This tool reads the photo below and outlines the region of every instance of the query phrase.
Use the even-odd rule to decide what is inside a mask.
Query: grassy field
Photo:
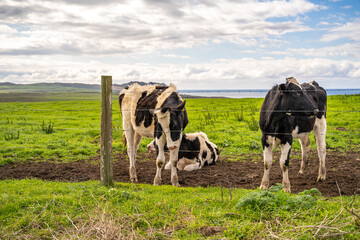
[[[360,238],[360,199],[356,196],[347,197],[325,198],[315,189],[305,191],[299,194],[285,194],[279,185],[275,186],[269,191],[220,188],[215,187],[203,188],[178,188],[170,186],[156,186],[137,184],[116,183],[113,187],[105,187],[94,181],[75,183],[52,182],[29,179],[27,180],[8,180],[0,181],[0,239],[212,239],[251,239],[274,238],[287,239],[336,238],[356,239]],[[99,151],[100,105],[98,95],[60,94],[42,98],[38,94],[39,102],[0,102],[0,165],[16,162],[52,160],[62,162],[74,161],[96,155]],[[189,124],[185,132],[204,131],[214,143],[218,145],[223,156],[228,156],[230,160],[238,160],[251,153],[261,153],[260,139],[261,135],[258,125],[259,110],[263,99],[188,99],[186,105],[189,117]],[[328,103],[328,124],[327,145],[328,151],[359,151],[360,107],[360,95],[353,96],[330,96]],[[121,118],[115,94],[113,100],[113,151],[123,151],[121,139],[122,133]],[[143,139],[139,151],[145,152],[150,139]],[[294,150],[299,151],[299,143],[295,141]],[[314,140],[311,136],[313,150],[315,147]]]
[[[85,159],[96,154],[99,149],[100,117],[100,105],[98,95],[94,94],[83,95],[78,93],[63,95],[59,94],[47,95],[39,102],[2,102],[0,106],[0,156],[0,165],[12,162],[17,162],[29,160],[53,160],[66,162],[81,159]],[[186,105],[189,118],[189,124],[184,132],[204,131],[208,136],[220,149],[222,154],[236,160],[241,159],[244,154],[261,153],[261,146],[260,142],[261,132],[258,128],[259,110],[263,99],[207,99],[188,99]],[[360,95],[350,96],[329,96],[327,120],[328,124],[327,141],[327,149],[344,151],[349,150],[358,151],[360,140]],[[122,139],[122,128],[121,117],[115,94],[113,100],[113,125],[114,151],[123,150]],[[144,139],[141,144],[139,151],[146,151],[146,145],[152,140]],[[295,140],[293,149],[298,152],[300,148],[299,143]],[[312,148],[315,149],[314,139],[312,135]],[[63,101],[48,101],[59,98]]]
[[[315,189],[305,191],[297,195],[284,193],[277,185],[268,191],[235,189],[207,188],[180,188],[169,186],[153,186],[149,185],[117,183],[112,188],[101,186],[98,182],[66,183],[41,181],[35,180],[8,180],[0,182],[0,239],[7,239],[261,239],[265,238],[296,239],[329,238],[338,239],[358,239],[360,235],[359,227],[360,221],[356,216],[356,210],[360,208],[360,200],[354,196],[328,199],[320,196],[319,192]]]
[[[45,83],[23,84],[1,83],[0,84],[0,94],[9,93],[47,93],[51,92],[52,93],[85,92],[100,92],[100,85],[95,85],[76,83]]]

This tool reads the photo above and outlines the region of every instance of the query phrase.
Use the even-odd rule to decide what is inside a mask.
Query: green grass
[[[78,92],[99,92],[100,90],[100,86],[98,85],[94,85],[71,83],[44,83],[24,84],[23,84],[0,83],[0,94],[9,93],[49,93],[49,92],[53,93]]]
[[[39,102],[52,101],[50,102],[57,101],[65,101],[92,100],[96,100],[100,101],[100,95],[98,92],[97,94],[88,92],[82,92],[76,93],[70,92],[62,93],[57,92],[49,93],[43,92],[37,93],[33,92],[17,93],[4,93],[0,91],[0,103],[3,104],[3,102]]]
[[[48,101],[51,96],[43,96],[43,102],[2,102],[0,108],[0,165],[12,162],[19,162],[29,160],[44,160],[49,159],[66,162],[87,158],[96,155],[99,150],[100,122],[100,103],[98,94],[87,95],[83,101],[83,95],[77,93],[61,95],[69,101]],[[252,153],[261,153],[261,132],[258,127],[259,112],[263,99],[187,99],[186,106],[190,123],[184,131],[188,133],[199,131],[205,132],[208,136],[220,149],[223,155],[235,160],[239,160]],[[328,125],[327,140],[327,148],[331,150],[346,151],[350,150],[358,151],[360,140],[360,95],[351,96],[330,96],[328,100],[328,108],[327,121]],[[120,111],[115,94],[113,100],[113,143],[114,151],[123,150],[122,139],[122,127]],[[146,146],[151,140],[145,138],[140,145],[139,151],[143,152],[147,151]],[[300,144],[294,140],[293,150],[300,151]],[[311,135],[312,149],[316,148],[314,137]],[[54,95],[52,100],[57,99],[59,95]]]
[[[96,181],[73,183],[52,182],[29,179],[27,180],[8,180],[0,181],[0,239],[164,239],[259,239],[268,238],[293,239],[332,238],[358,239],[360,235],[360,221],[359,217],[360,201],[358,196],[330,198],[323,198],[315,188],[296,195],[283,192],[280,185],[274,186],[268,191],[220,188],[216,187],[202,188],[178,188],[166,185],[156,186],[137,184],[116,183],[112,188],[102,186]],[[38,102],[1,102],[0,107],[0,165],[12,162],[53,160],[63,162],[86,159],[97,154],[99,150],[100,122],[100,104],[98,94],[60,93],[28,96],[28,100]],[[223,155],[235,160],[241,159],[244,154],[261,153],[260,130],[256,129],[262,99],[188,99],[186,105],[190,122],[185,132],[203,131],[219,146]],[[329,150],[346,151],[359,151],[360,107],[360,95],[353,96],[330,96],[328,103],[328,123],[327,146]],[[113,100],[113,151],[123,151],[121,117],[115,94]],[[143,139],[139,151],[146,152],[146,146],[152,139]],[[300,151],[299,143],[294,141],[294,151]],[[315,148],[314,140],[311,136],[313,150]]]
[[[357,196],[327,199],[320,196],[316,190],[309,190],[298,195],[289,194],[284,192],[277,186],[267,192],[258,190],[232,189],[231,194],[229,189],[213,188],[180,188],[169,186],[156,186],[137,184],[116,183],[114,187],[110,188],[99,185],[99,182],[91,181],[79,183],[72,183],[50,182],[31,179],[27,180],[6,180],[0,182],[0,239],[114,239],[118,237],[138,239],[233,239],[276,238],[307,239],[315,237],[340,236],[349,239],[356,239],[360,233],[359,229],[360,219],[350,212],[360,208],[360,201]]]

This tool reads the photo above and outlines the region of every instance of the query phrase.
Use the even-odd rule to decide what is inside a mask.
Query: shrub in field
[[[284,187],[280,184],[276,184],[278,185],[273,186],[267,191],[260,190],[251,193],[241,198],[235,208],[242,209],[247,209],[253,211],[258,211],[271,213],[276,212],[281,210],[285,211],[298,210],[310,209],[316,205],[316,196],[321,196],[321,193],[316,189],[307,190],[297,195],[293,195],[280,190]]]

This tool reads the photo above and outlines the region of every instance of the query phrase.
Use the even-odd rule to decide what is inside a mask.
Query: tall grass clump
[[[4,134],[5,140],[8,141],[19,139],[20,135],[20,131],[19,130],[15,133],[16,132],[9,132]]]
[[[236,112],[235,113],[235,119],[240,122],[244,120],[244,115],[243,111],[244,113],[243,106],[241,106],[241,108],[240,113]]]
[[[203,113],[204,119],[206,125],[213,125],[214,127],[214,123],[216,122],[216,116],[215,114],[211,114],[210,111],[205,112]]]
[[[50,119],[49,123],[46,124],[44,120],[43,121],[41,127],[42,131],[47,134],[50,134],[54,132],[54,124]]]
[[[13,121],[11,120],[7,117],[7,122],[5,123],[9,124],[13,124]]]
[[[258,122],[253,115],[251,115],[251,119],[246,121],[246,122],[248,125],[250,131],[258,131],[259,129],[259,124]]]

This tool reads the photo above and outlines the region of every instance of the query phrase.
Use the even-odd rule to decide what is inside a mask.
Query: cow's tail
[[[123,146],[126,147],[127,143],[125,132],[123,132],[122,138]]]
[[[118,99],[120,108],[120,111],[122,106],[122,101],[125,95],[126,94],[121,92],[119,95]]]

